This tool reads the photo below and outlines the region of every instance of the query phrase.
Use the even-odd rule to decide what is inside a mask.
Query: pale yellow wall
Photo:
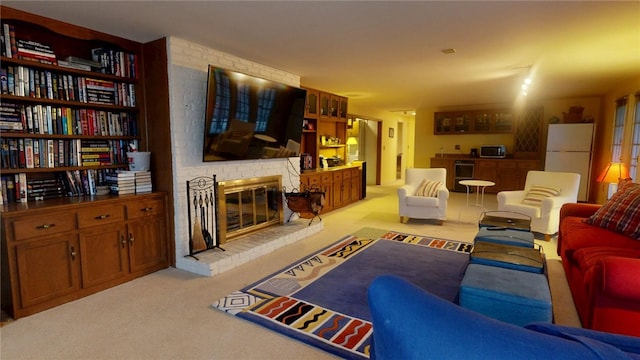
[[[593,165],[594,169],[594,178],[598,176],[599,172],[607,165],[611,158],[611,144],[613,136],[613,128],[615,121],[615,100],[629,94],[630,104],[633,96],[636,92],[640,91],[640,77],[625,83],[620,84],[620,86],[606,94],[603,101],[603,108],[600,120],[596,124],[597,132],[596,130],[595,148]],[[591,196],[598,203],[605,203],[607,196],[607,188],[605,183],[594,183],[592,187]],[[626,161],[630,155],[629,149],[623,155]],[[638,182],[638,178],[633,180]]]

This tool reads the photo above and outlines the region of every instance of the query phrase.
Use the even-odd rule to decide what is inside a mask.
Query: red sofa
[[[636,336],[640,337],[640,240],[605,228],[588,224],[582,221],[595,213],[602,205],[570,203],[563,206],[560,211],[560,224],[558,236],[558,254],[561,258],[570,289],[583,327],[608,332]]]

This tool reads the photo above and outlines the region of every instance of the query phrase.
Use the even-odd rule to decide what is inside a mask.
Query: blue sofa
[[[373,324],[373,336],[370,359],[516,359],[574,359],[578,360],[601,359],[640,359],[640,338],[601,332],[586,329],[566,327],[545,323],[533,323],[522,327],[502,322],[461,307],[431,294],[396,276],[384,275],[375,279],[369,287],[368,298]]]

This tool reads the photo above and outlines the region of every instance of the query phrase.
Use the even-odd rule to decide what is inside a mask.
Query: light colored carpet
[[[441,226],[427,220],[413,220],[401,225],[397,211],[396,185],[368,187],[366,199],[343,209],[322,215],[324,231],[212,278],[201,277],[184,271],[170,268],[61,306],[9,323],[0,329],[0,358],[4,360],[13,359],[295,359],[332,359],[332,355],[251,323],[211,309],[210,303],[273,272],[309,253],[328,245],[356,229],[367,227],[383,228],[408,233],[429,235],[471,242],[477,231],[477,220],[482,212],[480,208],[466,206],[465,194],[452,193],[449,203],[448,220]],[[575,312],[560,263],[550,267],[552,295],[554,300],[561,299],[554,307],[556,317],[561,324],[576,325]],[[557,259],[554,242],[539,241],[549,259]],[[496,205],[495,195],[485,195],[485,208],[495,211]]]

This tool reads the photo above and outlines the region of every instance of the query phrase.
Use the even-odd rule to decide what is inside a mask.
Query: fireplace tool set
[[[212,177],[198,177],[186,182],[188,205],[189,237],[189,256],[195,257],[195,254],[211,249],[217,248],[224,251],[219,245],[218,241],[219,237],[217,233],[217,225],[218,220],[217,207],[215,203],[217,198],[217,184],[215,175]],[[210,228],[215,228],[216,234],[215,239],[211,233]]]

